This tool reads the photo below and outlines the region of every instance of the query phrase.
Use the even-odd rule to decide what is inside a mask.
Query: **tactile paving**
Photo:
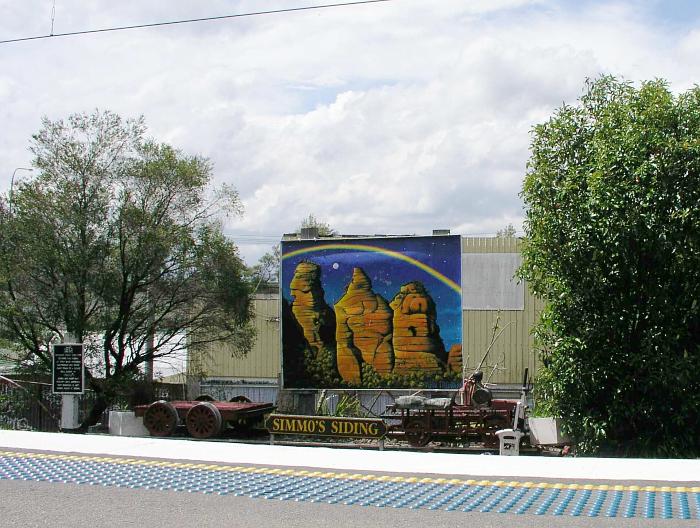
[[[352,505],[366,507],[385,507],[503,514],[606,517],[694,520],[700,520],[700,487],[609,486],[605,485],[421,478],[396,476],[340,473],[263,467],[247,467],[89,456],[0,451],[0,480],[19,480],[117,487],[148,490],[152,489],[196,493],[242,496],[265,499]]]

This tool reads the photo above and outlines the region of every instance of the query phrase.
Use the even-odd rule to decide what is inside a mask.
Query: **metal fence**
[[[13,380],[0,377],[0,429],[21,430],[29,430],[49,432],[59,432],[62,400],[61,395],[53,394],[51,384],[43,381]],[[173,400],[184,399],[184,387],[181,385],[154,383],[146,388],[140,387],[135,392],[141,392],[139,399],[145,399],[141,403],[149,403],[157,399]],[[95,393],[87,389],[84,394],[79,396],[79,421],[82,423],[88,415],[95,400]],[[133,402],[128,401],[134,398],[126,398],[121,402],[117,403],[106,410],[105,414],[112,410],[131,406]],[[102,420],[103,424],[107,424],[107,420]]]
[[[60,427],[61,403],[61,396],[52,393],[50,384],[39,382],[31,382],[23,381],[19,386],[0,380],[0,429],[45,431],[49,432],[58,431]],[[88,394],[80,399],[80,411],[83,416],[92,399],[92,394]]]

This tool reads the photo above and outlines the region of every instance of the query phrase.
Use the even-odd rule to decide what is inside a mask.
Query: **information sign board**
[[[83,345],[80,343],[63,343],[53,345],[53,366],[52,371],[53,389],[53,393],[58,394],[82,394],[84,391],[84,366]]]

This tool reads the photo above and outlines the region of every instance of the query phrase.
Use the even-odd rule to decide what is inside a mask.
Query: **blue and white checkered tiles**
[[[147,490],[152,489],[258,498],[364,506],[492,513],[527,514],[535,515],[679,519],[700,520],[700,487],[622,486],[463,480],[339,473],[260,467],[231,466],[75,455],[28,453],[0,451],[0,480],[20,480],[122,487]]]

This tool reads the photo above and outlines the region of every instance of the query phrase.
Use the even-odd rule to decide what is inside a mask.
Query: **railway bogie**
[[[229,426],[239,429],[261,419],[264,415],[272,412],[275,408],[272,403],[256,403],[242,397],[229,402],[215,401],[209,397],[200,397],[196,400],[167,402],[162,400],[146,405],[141,405],[134,408],[135,416],[142,416],[144,425],[152,436],[170,436],[176,431],[179,425],[185,425],[189,436],[202,439],[215,437],[221,434],[224,429]]]

